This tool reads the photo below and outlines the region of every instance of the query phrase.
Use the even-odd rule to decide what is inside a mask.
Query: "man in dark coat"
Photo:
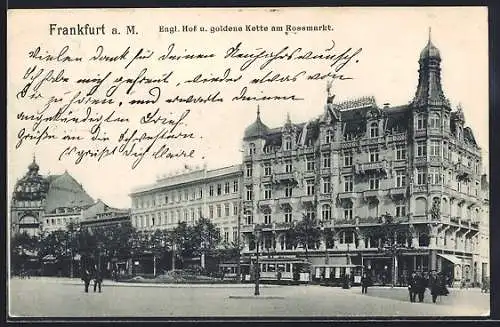
[[[417,288],[416,286],[418,296],[418,300],[419,302],[423,302],[424,301],[426,286],[427,288],[427,280],[424,275],[424,274],[419,273],[421,274],[418,274],[416,282]]]
[[[368,287],[370,282],[368,277],[366,273],[363,273],[361,280],[362,292],[362,294],[366,294],[367,293],[367,289]]]
[[[85,288],[85,292],[88,293],[88,289],[90,284],[91,279],[91,275],[88,269],[85,269],[83,273],[81,278],[84,282]]]
[[[415,302],[418,288],[417,283],[417,276],[416,272],[412,272],[408,282],[408,287],[410,299],[410,302]]]
[[[444,276],[440,273],[436,274],[436,273],[437,272],[433,271],[429,281],[429,287],[431,292],[432,298],[433,303],[436,303],[437,297],[440,296],[446,296],[450,293],[446,287],[446,282]]]
[[[94,291],[95,293],[98,285],[99,293],[101,293],[102,284],[102,280],[103,281],[101,272],[99,268],[96,268],[94,272]]]

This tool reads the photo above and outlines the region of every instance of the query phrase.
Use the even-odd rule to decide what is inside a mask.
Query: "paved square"
[[[284,286],[262,285],[260,298],[252,298],[253,285],[174,285],[128,284],[104,281],[103,293],[85,293],[82,281],[75,279],[43,278],[33,278],[28,280],[11,279],[9,287],[9,312],[11,316],[24,317],[247,317],[331,317],[354,316],[485,316],[489,315],[489,294],[480,293],[478,289],[470,290],[459,290],[451,289],[450,295],[441,299],[438,304],[432,304],[428,294],[425,303],[410,303],[407,298],[407,291],[403,288],[370,288],[367,295],[362,295],[359,288],[344,290],[340,288],[313,286]]]

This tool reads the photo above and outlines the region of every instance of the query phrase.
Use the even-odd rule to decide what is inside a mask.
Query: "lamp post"
[[[254,295],[256,296],[260,295],[259,285],[260,279],[259,255],[259,248],[260,238],[262,230],[261,226],[257,224],[257,225],[254,226],[254,230],[256,241],[256,257],[255,278],[255,290]]]

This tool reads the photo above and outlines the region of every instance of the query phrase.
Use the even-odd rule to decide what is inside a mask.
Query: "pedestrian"
[[[437,297],[439,296],[440,292],[440,285],[438,277],[435,272],[436,271],[432,271],[429,282],[429,287],[431,292],[432,298],[432,302],[435,303],[436,303]]]
[[[409,279],[408,283],[408,287],[410,299],[410,302],[416,302],[416,296],[418,292],[417,279],[417,275],[415,271],[413,271]]]
[[[88,289],[90,284],[91,279],[91,275],[88,269],[85,269],[83,273],[81,278],[84,282],[85,288],[85,292],[88,293]]]
[[[98,286],[99,292],[100,294],[102,290],[102,283],[103,279],[102,278],[102,274],[100,270],[96,267],[94,271],[94,291],[95,293]]]
[[[424,302],[425,292],[427,285],[428,284],[425,275],[420,273],[420,274],[417,275],[417,278],[416,282],[417,288],[418,300],[420,303]]]
[[[366,273],[363,273],[361,280],[362,292],[362,294],[367,294],[367,290],[369,285],[369,279]]]

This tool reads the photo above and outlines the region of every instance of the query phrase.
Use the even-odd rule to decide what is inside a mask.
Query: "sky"
[[[244,49],[267,48],[277,51],[284,46],[310,48],[318,51],[330,47],[333,39],[336,49],[363,48],[357,57],[358,62],[349,64],[342,72],[354,79],[334,82],[333,91],[339,101],[365,96],[374,96],[379,106],[388,103],[395,105],[407,104],[414,96],[418,80],[418,58],[428,39],[428,28],[432,27],[432,41],[441,53],[442,87],[454,110],[460,102],[465,116],[466,125],[471,127],[482,150],[484,169],[488,173],[489,156],[488,131],[488,58],[487,9],[479,7],[358,8],[281,9],[274,11],[264,9],[206,10],[109,10],[96,13],[89,10],[75,10],[69,15],[63,11],[46,12],[43,16],[36,12],[9,13],[8,82],[8,198],[17,179],[25,174],[34,154],[43,174],[60,174],[66,170],[81,183],[90,196],[116,207],[130,207],[129,193],[136,187],[154,182],[158,176],[181,172],[186,163],[192,167],[205,164],[211,169],[241,163],[243,130],[256,119],[257,102],[230,102],[188,107],[181,105],[166,108],[177,115],[187,109],[192,110],[185,124],[200,137],[195,144],[197,154],[195,160],[149,160],[132,170],[130,161],[118,157],[100,162],[90,161],[77,165],[71,160],[58,160],[57,144],[45,142],[36,145],[29,143],[15,150],[16,135],[23,126],[15,117],[20,110],[36,110],[36,106],[17,100],[15,96],[22,84],[22,76],[27,66],[23,56],[35,45],[55,48],[66,42],[76,51],[86,54],[92,53],[98,44],[105,44],[108,50],[118,52],[128,44],[138,47],[151,47],[163,49],[174,41],[179,52],[183,48],[220,53],[241,41]],[[260,102],[261,119],[270,127],[282,126],[289,112],[292,122],[302,122],[316,117],[323,112],[326,98],[326,81],[300,82],[294,83],[276,83],[248,89],[253,93],[298,94],[305,100],[293,102]],[[98,24],[104,21],[124,25],[133,21],[142,36],[132,42],[130,36],[94,38],[68,38],[48,36],[48,23],[69,24],[80,20]],[[222,25],[235,26],[244,24],[287,25],[331,24],[335,29],[331,32],[225,32],[200,34],[192,33],[158,33],[159,25],[171,25],[193,24],[218,27]],[[243,61],[224,61],[219,56],[208,64],[157,64],[149,66],[150,71],[174,70],[177,75],[193,76],[201,72],[219,74],[229,67],[236,73]],[[313,64],[301,62],[293,65],[286,63],[272,63],[268,68],[279,72],[292,74],[303,69],[314,71],[328,71],[326,63]],[[244,83],[208,85],[198,92],[207,93],[219,90],[228,95],[237,95]],[[100,65],[79,67],[80,71],[91,72],[117,66],[105,63]],[[139,115],[139,109],[127,108],[130,118]],[[247,73],[256,76],[260,73],[256,64]],[[188,87],[179,92],[192,92]]]

